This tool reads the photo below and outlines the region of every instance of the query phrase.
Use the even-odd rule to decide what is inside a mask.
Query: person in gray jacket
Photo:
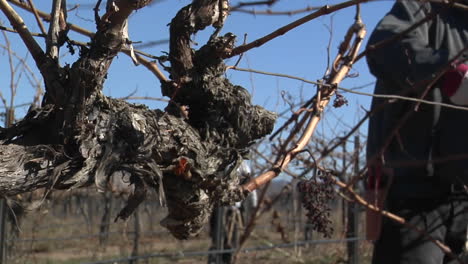
[[[405,100],[394,100],[383,98],[374,98],[372,102],[367,145],[368,179],[368,191],[375,193],[374,197],[380,197],[377,202],[386,209],[404,218],[406,222],[424,231],[433,238],[447,245],[455,255],[461,255],[465,244],[468,220],[468,198],[466,185],[468,181],[468,110],[444,107],[440,103],[456,106],[468,106],[468,64],[467,60],[468,30],[468,0],[458,0],[455,5],[448,5],[438,1],[397,1],[391,10],[379,23],[369,39],[367,60],[371,73],[377,78],[375,93],[381,95],[399,95],[431,101],[437,104],[428,104]],[[379,230],[381,236],[376,238],[372,263],[378,264],[415,263],[433,264],[452,263],[452,259],[425,236],[414,229],[384,218]]]

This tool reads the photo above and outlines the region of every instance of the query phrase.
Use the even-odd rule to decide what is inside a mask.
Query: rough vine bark
[[[150,1],[118,0],[112,2],[102,18],[89,48],[81,48],[80,57],[71,67],[61,67],[57,61],[40,52],[36,62],[45,80],[46,94],[42,108],[30,111],[23,120],[11,128],[0,130],[0,195],[8,196],[44,187],[54,189],[64,189],[93,186],[100,190],[106,189],[112,177],[130,176],[130,182],[133,190],[126,205],[117,217],[126,219],[145,198],[148,191],[155,190],[159,193],[160,200],[167,203],[169,214],[162,222],[177,238],[184,239],[197,234],[205,222],[215,203],[224,204],[243,199],[236,168],[247,155],[249,144],[271,132],[276,116],[261,107],[252,105],[250,96],[244,88],[232,84],[224,77],[225,67],[222,58],[226,51],[234,47],[236,37],[230,34],[220,37],[213,35],[209,42],[198,50],[193,50],[190,45],[190,35],[211,25],[219,30],[226,16],[227,1],[211,0],[195,0],[180,11],[171,22],[170,33],[170,43],[171,81],[162,84],[162,92],[172,100],[165,110],[152,110],[145,107],[106,97],[102,93],[103,83],[113,59],[120,50],[130,43],[127,32],[127,19],[132,12],[147,5]],[[18,29],[21,25],[13,16],[9,17],[11,24]],[[2,12],[9,13],[6,1],[0,0]]]

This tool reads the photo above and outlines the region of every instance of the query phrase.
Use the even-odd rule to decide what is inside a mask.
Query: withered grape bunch
[[[330,237],[333,232],[333,228],[331,225],[330,214],[331,210],[329,201],[334,197],[333,183],[329,175],[324,172],[321,172],[310,179],[305,179],[298,182],[297,187],[302,196],[302,204],[307,211],[308,222],[314,230],[321,233],[326,237]]]
[[[338,108],[344,105],[348,105],[348,101],[342,94],[336,93],[335,96],[335,98],[333,102],[333,106],[334,108]]]

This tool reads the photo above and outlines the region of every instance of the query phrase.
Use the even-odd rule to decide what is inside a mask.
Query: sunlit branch
[[[7,18],[13,27],[19,34],[33,58],[39,68],[43,65],[46,60],[45,54],[37,42],[36,42],[26,26],[23,20],[15,10],[10,6],[6,0],[0,0],[0,8]]]
[[[140,63],[153,73],[160,81],[165,82],[168,80],[164,74],[159,68],[156,63],[150,61],[143,58],[137,54],[136,57]],[[94,33],[88,30],[73,24],[67,22],[67,27],[71,30],[85,36],[92,38],[94,35]],[[13,4],[29,12],[33,12],[30,6],[17,0],[8,0]],[[46,21],[49,22],[51,21],[51,17],[48,13],[38,10],[36,10],[39,16]],[[130,56],[130,52],[126,50],[122,50],[123,53]],[[135,50],[136,53],[141,53],[139,50]]]
[[[337,58],[341,58],[337,71],[333,71],[327,83],[333,87],[319,92],[324,94],[321,96],[317,96],[315,108],[316,114],[311,115],[306,128],[300,138],[292,148],[285,153],[280,153],[281,157],[279,156],[273,167],[261,175],[250,181],[242,186],[243,190],[250,192],[258,188],[267,182],[279,175],[283,169],[287,167],[289,163],[307,145],[313,134],[321,118],[322,113],[328,104],[332,96],[336,91],[335,87],[346,77],[353,64],[366,33],[365,27],[360,20],[357,20],[349,29],[344,41],[351,42],[352,39],[347,36],[354,35],[355,37],[353,44],[343,42],[341,47],[348,47],[348,49],[341,49],[339,55],[338,53]]]
[[[299,19],[287,25],[280,28],[269,34],[250,43],[235,48],[224,56],[228,58],[238,55],[249,50],[253,48],[259,47],[271,40],[282,35],[283,35],[291,30],[300,26],[312,20],[317,18],[337,11],[360,3],[370,2],[376,0],[352,0],[331,6],[327,5],[322,7],[315,12]]]
[[[7,27],[3,26],[0,26],[0,30],[9,32],[14,33],[18,33],[18,31],[12,28]],[[37,37],[46,37],[46,34],[33,32],[30,32],[31,35]]]
[[[59,21],[60,17],[62,0],[53,0],[52,10],[51,15],[52,13],[52,19],[50,22],[49,29],[46,41],[46,49],[47,55],[51,58],[58,59],[59,53],[59,40],[58,40],[60,32],[60,28]],[[33,12],[36,14],[37,16],[37,12]]]

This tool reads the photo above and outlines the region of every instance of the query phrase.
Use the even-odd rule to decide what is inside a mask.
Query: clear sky
[[[327,65],[327,46],[332,36],[330,54],[332,60],[336,54],[338,46],[355,15],[355,7],[318,18],[277,38],[261,47],[251,50],[244,55],[239,67],[292,75],[311,80],[316,80],[322,77]],[[311,98],[317,89],[312,85],[277,77],[234,71],[230,70],[227,74],[231,81],[248,89],[253,95],[254,102],[264,106],[273,111],[282,111],[288,106],[281,97],[282,91],[294,98]],[[123,97],[136,91],[135,95],[142,96],[161,97],[159,82],[153,75],[142,66],[135,67],[127,56],[122,54],[118,56],[111,68],[105,86],[105,93],[114,97]],[[130,20],[129,31],[132,40],[145,42],[168,39],[168,24],[177,11],[191,1],[185,0],[157,0],[154,4],[133,14]],[[291,16],[265,15],[255,15],[233,12],[226,22],[222,33],[231,32],[238,36],[238,45],[242,44],[244,34],[247,34],[247,42],[252,41],[309,13],[303,13]],[[348,130],[346,126],[338,126],[336,120],[342,118],[349,126],[356,122],[363,113],[360,107],[369,108],[370,97],[345,94],[349,102],[349,106],[344,106],[329,113],[321,128],[323,134],[329,129]],[[95,29],[92,6],[95,1],[85,0],[67,0],[69,6],[82,5],[69,13],[69,21],[91,30]],[[390,8],[393,1],[376,1],[362,5],[362,18],[368,29],[368,36],[379,20]],[[311,6],[333,5],[342,1],[332,0],[282,0],[270,8],[274,11],[291,11]],[[341,86],[351,88],[374,82],[373,78],[368,72],[366,64],[363,60],[355,65],[353,72],[358,74],[358,77],[345,80]],[[9,73],[8,58],[3,50],[0,54],[0,91],[9,98]],[[30,102],[34,93],[23,74],[20,81],[15,104]],[[27,52],[15,34],[7,33],[17,54],[23,57]],[[167,44],[142,49],[146,52],[159,56],[168,51]],[[31,14],[20,11],[32,32],[40,32]],[[200,47],[213,30],[209,28],[193,37]],[[35,1],[39,9],[47,12],[50,8],[50,1]],[[165,106],[165,104],[149,101],[139,101],[153,108]],[[62,48],[64,56],[63,62],[71,63],[77,58],[66,55],[66,48]],[[84,37],[71,33],[71,39],[87,41]],[[6,26],[10,25],[2,13],[0,20]],[[227,65],[233,65],[238,58],[233,58],[227,61]],[[372,92],[373,84],[360,91]],[[28,108],[18,111],[19,117]],[[254,8],[259,11],[266,9],[261,6]],[[232,6],[240,1],[231,1]],[[0,43],[4,43],[4,38],[0,37]],[[39,43],[44,44],[43,40],[38,38]]]

